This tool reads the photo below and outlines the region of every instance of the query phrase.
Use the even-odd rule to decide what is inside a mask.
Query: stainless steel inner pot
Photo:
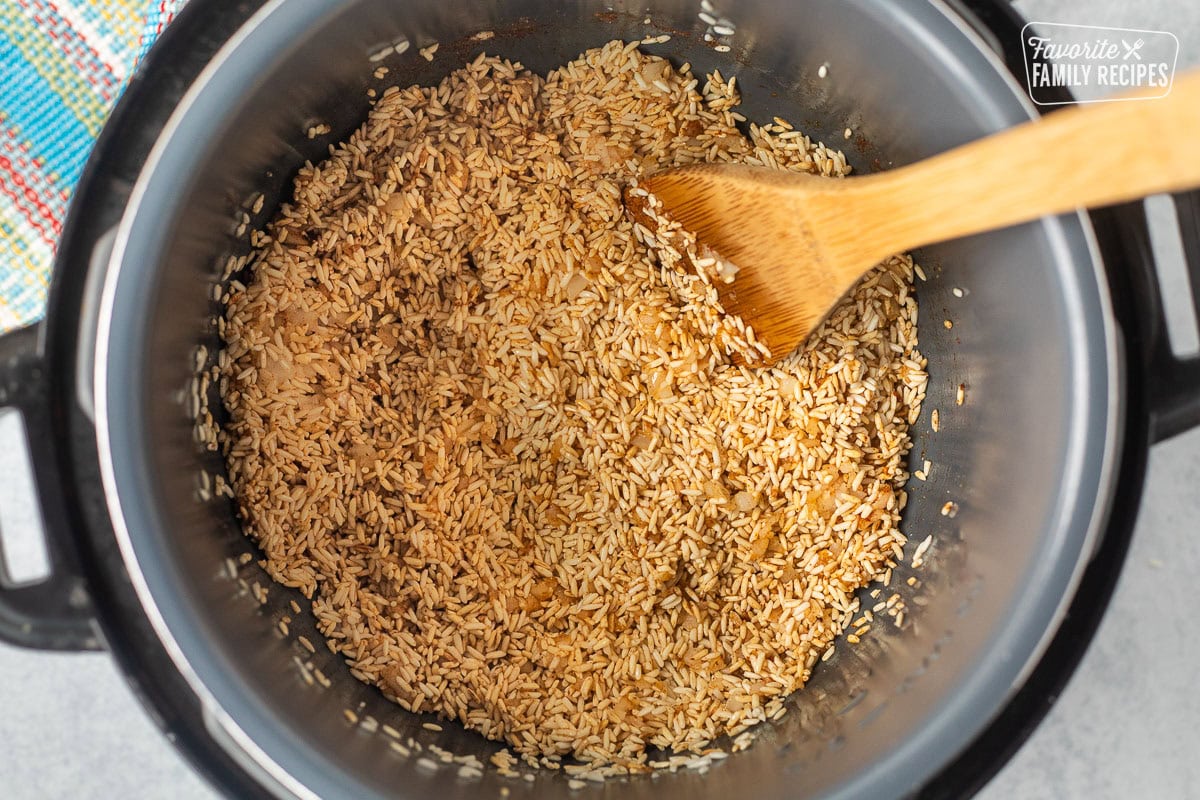
[[[935,538],[917,588],[907,586],[908,565],[897,568],[891,586],[911,609],[904,631],[880,623],[856,648],[843,646],[789,702],[791,712],[762,731],[754,745],[701,775],[691,771],[619,780],[571,792],[562,774],[542,773],[531,783],[487,774],[477,782],[457,778],[453,769],[424,770],[389,746],[390,736],[347,721],[346,708],[424,743],[486,759],[500,746],[451,724],[437,733],[354,678],[322,645],[306,607],[297,615],[288,604],[300,595],[275,586],[253,562],[228,575],[225,561],[253,551],[227,501],[199,502],[195,491],[198,472],[221,473],[221,458],[194,443],[184,403],[197,343],[217,351],[210,290],[227,256],[248,249],[236,232],[244,203],[264,191],[266,216],[284,199],[297,168],[346,135],[366,116],[368,88],[435,80],[485,49],[543,72],[606,40],[670,31],[674,38],[646,50],[737,77],[752,121],[781,115],[845,153],[860,172],[907,163],[1028,119],[1032,106],[981,37],[940,2],[716,0],[717,14],[736,23],[736,34],[707,43],[699,2],[434,2],[273,0],[256,13],[208,64],[149,153],[115,237],[96,319],[94,407],[105,496],[131,579],[171,657],[204,703],[208,727],[237,759],[282,797],[496,797],[503,785],[520,796],[737,797],[877,797],[907,795],[944,765],[1001,709],[1052,634],[1105,516],[1121,401],[1119,345],[1088,223],[1073,214],[935,247],[919,253],[930,279],[919,287],[922,350],[930,360],[931,387],[912,458],[933,463],[928,482],[912,482],[904,525],[912,548],[929,534]],[[304,681],[296,658],[329,676],[330,687]],[[402,40],[412,47],[375,63],[370,57]],[[263,607],[243,587],[256,581],[270,591]],[[309,140],[305,130],[321,121],[333,127],[330,136]],[[435,40],[443,44],[431,64],[415,52]],[[463,40],[482,29],[498,32],[486,43]],[[299,634],[319,645],[311,656],[295,642]],[[293,617],[288,638],[276,629],[283,616]],[[960,508],[953,519],[939,512],[950,499]],[[931,410],[940,410],[940,433],[929,428]],[[954,403],[958,384],[966,385],[966,402]],[[380,64],[391,70],[384,80],[371,78]]]

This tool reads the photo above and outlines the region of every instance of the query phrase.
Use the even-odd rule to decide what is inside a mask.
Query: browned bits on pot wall
[[[543,77],[483,55],[436,86],[386,90],[362,127],[323,162],[301,170],[291,201],[258,239],[250,284],[226,296],[224,382],[229,421],[221,439],[247,533],[260,544],[273,578],[310,596],[321,631],[356,671],[408,709],[452,717],[527,756],[575,756],[590,763],[645,764],[649,745],[690,750],[774,716],[856,614],[855,590],[886,575],[905,539],[898,529],[909,436],[926,389],[925,361],[917,351],[911,259],[895,258],[867,276],[803,349],[770,369],[748,370],[729,363],[743,330],[722,314],[713,288],[695,275],[661,265],[623,212],[622,189],[644,171],[699,161],[740,161],[796,170],[844,173],[843,157],[779,123],[738,133],[733,82],[699,80],[615,41]]]

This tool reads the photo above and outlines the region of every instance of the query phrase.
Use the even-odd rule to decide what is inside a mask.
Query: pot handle
[[[103,648],[90,597],[72,552],[64,534],[67,530],[66,515],[54,452],[49,444],[55,437],[53,422],[57,410],[50,403],[47,375],[40,349],[40,326],[34,325],[0,335],[0,414],[20,413],[27,443],[28,462],[36,489],[50,574],[35,582],[21,583],[13,580],[0,546],[0,640],[19,646],[50,650],[98,650]]]
[[[1150,284],[1154,296],[1154,318],[1149,361],[1151,427],[1154,442],[1162,441],[1200,425],[1200,355],[1178,358],[1172,350],[1156,278]],[[1196,319],[1200,323],[1200,190],[1172,195]]]

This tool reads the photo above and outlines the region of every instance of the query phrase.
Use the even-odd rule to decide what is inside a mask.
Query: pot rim
[[[137,542],[121,502],[122,483],[113,459],[109,412],[109,348],[118,283],[136,231],[140,209],[162,161],[198,99],[235,54],[286,1],[292,14],[314,24],[325,6],[317,0],[269,0],[241,24],[210,59],[176,105],[167,122],[156,137],[122,215],[104,277],[94,350],[93,373],[96,442],[103,492],[115,537],[131,583],[150,623],[178,671],[201,702],[211,732],[222,735],[244,755],[238,762],[277,789],[307,799],[318,795],[272,757],[236,723],[180,643],[147,576]],[[1085,319],[1081,313],[1069,314],[1073,334],[1094,343],[1094,333],[1101,333],[1106,393],[1098,454],[1100,467],[1094,474],[1095,499],[1068,578],[1034,646],[1026,649],[1021,665],[1007,676],[1008,689],[993,705],[998,710],[1035,667],[1062,621],[1107,517],[1114,490],[1115,463],[1119,454],[1123,402],[1124,374],[1118,330],[1093,229],[1082,211],[1043,222],[1052,233],[1061,257],[1069,257],[1068,227],[1075,227],[1081,236],[1094,274],[1099,313]],[[1039,114],[1001,59],[963,18],[940,0],[933,0],[932,7],[978,51],[1015,97],[1027,119]],[[1075,469],[1067,495],[1077,501],[1059,509],[1058,526],[1064,528],[1073,516],[1083,487],[1082,464],[1088,460],[1081,455],[1070,461]],[[1089,451],[1089,421],[1082,418],[1072,419],[1071,451]],[[895,766],[915,758],[911,741],[892,750],[879,764]],[[830,795],[859,794],[864,790],[856,777]],[[984,677],[978,669],[967,680],[961,692],[974,694]],[[929,764],[925,774],[932,775],[961,748],[944,751],[944,761]],[[959,735],[959,742],[969,742],[989,720],[981,719],[968,735]],[[1077,385],[1094,375],[1089,367],[1077,370]],[[1087,395],[1087,386],[1074,385],[1073,396]],[[294,11],[308,3],[307,17]],[[1072,281],[1080,275],[1069,271]]]

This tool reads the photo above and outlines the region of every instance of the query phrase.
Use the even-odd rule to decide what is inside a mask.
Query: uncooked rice
[[[246,532],[260,545],[271,577],[309,597],[321,632],[356,672],[408,710],[439,714],[508,744],[529,763],[555,768],[570,755],[608,775],[648,770],[648,747],[687,753],[728,733],[734,752],[750,745],[749,727],[777,715],[858,612],[857,590],[888,575],[902,552],[905,458],[926,386],[925,361],[918,353],[912,260],[894,257],[865,277],[802,349],[768,369],[733,366],[740,322],[726,319],[708,282],[664,265],[626,216],[621,191],[641,174],[696,161],[736,161],[839,177],[848,171],[843,157],[779,122],[738,132],[737,87],[715,74],[705,82],[623,42],[612,42],[541,78],[512,62],[481,56],[436,85],[384,91],[361,129],[296,178],[293,199],[254,241],[245,285],[234,280],[225,294],[221,383],[229,420],[220,438]],[[696,757],[682,754],[662,761],[675,769]]]

